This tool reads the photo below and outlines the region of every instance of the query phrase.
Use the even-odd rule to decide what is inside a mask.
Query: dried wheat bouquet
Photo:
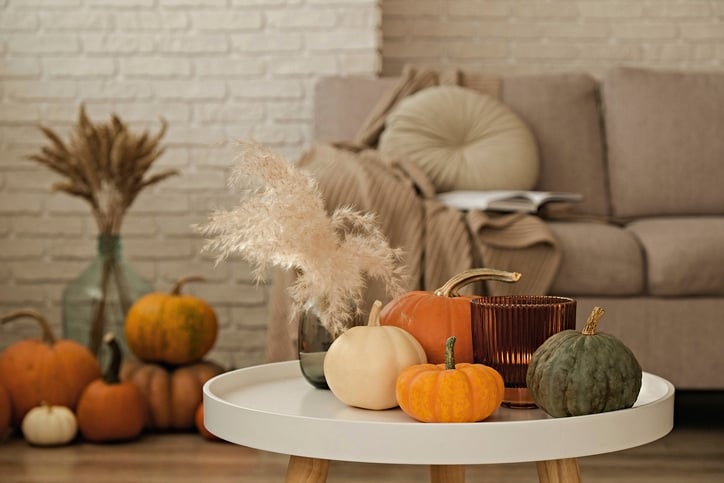
[[[339,208],[330,216],[325,209],[322,196],[313,177],[258,143],[242,143],[228,185],[241,191],[240,203],[233,210],[213,212],[208,223],[197,227],[208,239],[202,250],[217,253],[219,262],[232,254],[238,254],[251,264],[257,278],[262,279],[265,272],[272,267],[295,270],[299,276],[290,288],[293,317],[303,310],[314,310],[325,328],[336,336],[348,327],[363,298],[367,276],[382,281],[390,295],[400,294],[402,277],[401,250],[391,248],[376,223],[373,215],[360,213],[345,207]]]
[[[109,123],[92,123],[86,114],[84,106],[81,106],[78,120],[67,144],[51,129],[41,126],[42,131],[50,141],[50,145],[42,147],[40,153],[28,156],[28,158],[46,166],[67,179],[52,186],[54,190],[80,197],[89,203],[101,234],[118,234],[124,215],[142,189],[177,173],[177,170],[168,170],[147,176],[147,172],[153,163],[165,150],[159,143],[165,133],[167,125],[163,118],[161,128],[155,136],[145,132],[138,134],[130,131],[117,115],[113,114]]]

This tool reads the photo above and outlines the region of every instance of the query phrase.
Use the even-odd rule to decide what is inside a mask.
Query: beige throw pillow
[[[460,190],[533,189],[538,178],[539,164],[537,145],[531,131],[514,112],[495,98],[460,86],[437,86],[422,90],[402,100],[388,116],[378,147],[382,154],[393,158],[401,157],[416,163],[428,176],[438,192]]]

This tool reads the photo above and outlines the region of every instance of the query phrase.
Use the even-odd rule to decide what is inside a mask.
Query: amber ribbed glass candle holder
[[[475,298],[471,300],[471,314],[474,362],[487,365],[498,370],[504,379],[505,387],[503,405],[509,407],[535,407],[535,403],[529,395],[526,385],[526,374],[532,354],[550,336],[563,330],[575,329],[576,301],[570,298],[553,296],[512,295],[508,296],[491,296]]]

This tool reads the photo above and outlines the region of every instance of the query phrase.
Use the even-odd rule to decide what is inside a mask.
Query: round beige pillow
[[[438,192],[457,190],[528,190],[533,188],[537,180],[539,169],[538,149],[534,138],[529,129],[513,111],[495,98],[469,89],[457,86],[438,86],[424,89],[404,99],[389,113],[378,146],[381,153],[389,157],[407,159],[417,164],[427,175]]]

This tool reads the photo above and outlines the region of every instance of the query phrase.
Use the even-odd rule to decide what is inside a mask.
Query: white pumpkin
[[[54,446],[67,444],[74,439],[77,433],[77,423],[75,415],[68,407],[48,405],[47,403],[43,403],[42,405],[34,408],[29,411],[22,420],[21,429],[26,440],[31,444],[39,446]]]
[[[375,301],[371,310],[367,326],[351,327],[336,339],[329,348],[324,360],[324,375],[331,392],[345,404],[366,409],[379,410],[392,408],[397,406],[395,387],[396,380],[400,372],[411,365],[425,363],[427,360],[423,346],[408,332],[396,326],[379,326],[379,314],[382,305],[380,301]]]

